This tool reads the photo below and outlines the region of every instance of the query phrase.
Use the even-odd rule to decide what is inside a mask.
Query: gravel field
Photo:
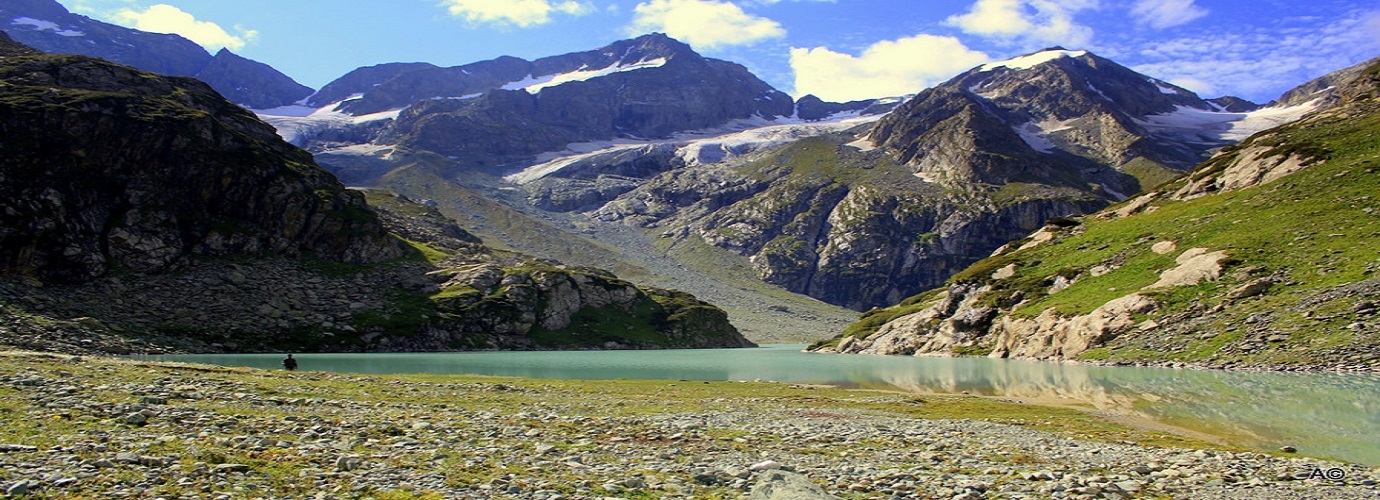
[[[11,352],[0,354],[0,481],[6,495],[36,498],[462,498],[565,499],[602,498],[1202,498],[1377,498],[1378,468],[1272,453],[1228,449],[1176,436],[1120,427],[1090,413],[965,396],[926,396],[765,383],[666,381],[564,381],[463,376],[368,376],[136,362],[113,358]]]

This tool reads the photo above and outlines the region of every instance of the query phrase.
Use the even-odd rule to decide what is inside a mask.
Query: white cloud
[[[207,21],[199,21],[192,14],[185,12],[174,6],[165,4],[156,4],[141,12],[130,9],[123,9],[113,15],[113,21],[139,30],[157,33],[171,33],[180,35],[210,50],[225,48],[240,50],[246,43],[254,40],[258,35],[257,31],[238,29],[239,35],[233,35],[215,23]]]
[[[1137,0],[1132,8],[1131,13],[1138,21],[1157,29],[1162,29],[1186,24],[1207,15],[1210,11],[1194,4],[1195,0]]]
[[[736,4],[715,0],[652,0],[635,6],[636,17],[627,31],[634,36],[652,32],[661,32],[701,49],[711,49],[722,46],[747,45],[766,39],[785,37],[786,31],[779,23],[769,19],[749,14]]]
[[[1098,0],[977,0],[968,13],[949,17],[945,23],[959,28],[966,33],[1026,44],[1060,44],[1075,48],[1088,44],[1093,36],[1091,28],[1074,22],[1074,15],[1080,11],[1098,7]]]
[[[827,101],[839,102],[862,99],[913,94],[973,67],[989,61],[987,54],[969,49],[956,38],[922,34],[916,36],[873,44],[857,56],[835,52],[825,47],[791,49],[790,63],[795,72],[795,92],[797,96],[813,94]]]
[[[556,1],[542,0],[443,0],[442,5],[447,7],[448,12],[453,16],[460,17],[471,23],[509,24],[524,28],[551,22],[551,13],[556,12],[574,16],[579,16],[591,13],[596,9],[589,3],[572,0]]]
[[[1204,35],[1157,41],[1141,40],[1132,43],[1138,50],[1126,50],[1128,56],[1138,60],[1132,67],[1136,71],[1180,85],[1208,97],[1224,94],[1235,95],[1259,102],[1275,99],[1285,91],[1306,81],[1373,57],[1380,49],[1380,12],[1354,12],[1344,19],[1310,20],[1283,20],[1288,26],[1223,32],[1218,29]]]
[[[1200,96],[1210,98],[1218,96],[1218,91],[1216,86],[1206,81],[1190,76],[1181,76],[1168,81],[1169,83],[1192,91]]]

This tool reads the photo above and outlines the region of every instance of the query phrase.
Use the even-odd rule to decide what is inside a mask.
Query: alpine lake
[[[1259,372],[1106,366],[997,359],[818,354],[802,352],[804,345],[770,345],[758,348],[686,350],[296,354],[301,370],[377,374],[461,374],[580,380],[619,379],[721,381],[769,381],[923,393],[965,393],[1039,404],[1079,408],[1116,418],[1131,419],[1214,437],[1229,444],[1265,449],[1291,446],[1304,454],[1380,466],[1380,374],[1313,372]],[[281,369],[281,354],[139,356],[135,359]]]

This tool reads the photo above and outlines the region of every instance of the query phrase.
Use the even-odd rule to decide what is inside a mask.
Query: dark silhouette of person
[[[293,358],[293,354],[288,354],[286,358],[282,360],[282,364],[285,369],[289,371],[292,371],[296,369],[298,365],[297,360]]]

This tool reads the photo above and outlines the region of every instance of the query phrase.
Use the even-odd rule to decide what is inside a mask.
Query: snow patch
[[[663,144],[671,144],[677,146],[677,155],[689,165],[720,163],[767,148],[784,144],[804,138],[848,129],[861,124],[879,120],[883,115],[860,116],[858,111],[840,113],[818,121],[806,122],[797,118],[782,118],[768,119],[760,116],[732,121],[720,127],[679,133],[667,139],[643,140],[630,138],[571,144],[562,151],[544,153],[537,158],[538,163],[505,177],[508,181],[518,184],[530,183],[558,172],[564,168],[593,156]]]
[[[1017,133],[1026,144],[1036,151],[1043,153],[1049,153],[1057,147],[1049,138],[1049,134],[1071,128],[1070,121],[1050,120],[1035,122],[1029,122],[1013,127],[1013,131]]]
[[[855,141],[845,144],[845,146],[852,147],[864,152],[875,150],[879,147],[872,141],[870,137],[866,135]]]
[[[997,62],[989,63],[980,67],[980,71],[987,72],[1003,67],[1016,70],[1029,69],[1044,63],[1065,57],[1073,58],[1080,57],[1087,54],[1087,51],[1051,50],[1047,50],[1028,55]]]
[[[318,108],[301,105],[293,105],[261,110],[251,109],[259,118],[274,126],[282,138],[291,143],[301,146],[305,138],[311,134],[323,130],[387,119],[396,119],[402,109],[391,110],[377,113],[355,116],[334,109],[341,103],[334,103]],[[363,95],[355,95],[345,100],[357,99]]]
[[[1295,106],[1262,108],[1248,113],[1236,113],[1198,109],[1180,105],[1172,112],[1148,116],[1136,121],[1158,135],[1176,136],[1186,141],[1206,144],[1217,144],[1225,142],[1239,142],[1258,132],[1297,120],[1317,107],[1319,101],[1315,100]]]
[[[1013,129],[1028,146],[1037,151],[1043,153],[1048,153],[1055,149],[1055,144],[1049,140],[1042,129],[1036,123],[1028,123],[1013,127]]]
[[[85,36],[85,32],[61,29],[58,24],[50,21],[43,20],[26,17],[19,17],[12,20],[12,25],[17,25],[21,26],[25,25],[32,26],[34,30],[43,31],[47,30],[54,31],[57,35],[69,37],[78,37]]]
[[[382,145],[369,143],[360,144],[331,148],[325,151],[327,153],[349,156],[369,156],[386,157],[393,152],[395,146],[391,145]]]
[[[918,178],[925,182],[933,184],[937,184],[941,181],[939,178],[922,171],[916,171],[913,175]]]
[[[631,71],[661,67],[667,62],[666,57],[648,60],[644,60],[631,64],[620,64],[616,63],[607,67],[598,69],[587,69],[587,66],[583,66],[578,70],[572,72],[550,75],[536,76],[528,75],[525,79],[505,84],[501,88],[505,90],[524,90],[531,94],[535,94],[546,88],[576,81],[583,81],[620,72]]]
[[[1174,88],[1170,86],[1166,83],[1156,79],[1151,78],[1147,80],[1156,86],[1159,91],[1163,94],[1168,95],[1179,95],[1180,93],[1179,89]]]

